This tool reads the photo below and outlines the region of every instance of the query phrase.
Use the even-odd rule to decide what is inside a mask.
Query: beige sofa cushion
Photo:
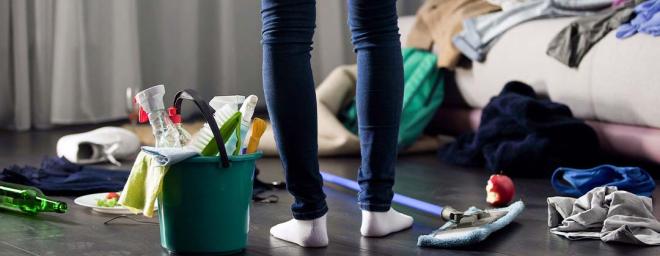
[[[518,26],[505,33],[493,47],[484,63],[473,63],[472,69],[458,69],[456,76],[458,88],[468,104],[473,107],[484,107],[491,97],[498,93],[507,81],[519,80],[530,84],[538,93],[547,95],[554,101],[560,102],[568,105],[577,117],[624,124],[646,126],[660,128],[660,39],[645,35],[637,35],[624,40],[617,39],[611,32],[590,50],[577,69],[571,69],[545,54],[549,42],[558,32],[576,18],[563,18],[532,21]],[[404,36],[410,23],[407,18],[401,18],[400,23],[401,32]]]

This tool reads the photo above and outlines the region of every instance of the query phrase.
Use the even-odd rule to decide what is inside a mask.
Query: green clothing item
[[[405,148],[413,144],[422,134],[425,128],[442,102],[444,95],[445,75],[444,71],[436,67],[437,57],[436,55],[428,51],[411,48],[402,49],[404,69],[404,87],[403,106],[398,136],[398,145],[400,149]],[[357,114],[355,99],[341,114],[339,118],[347,129],[356,134],[358,133]]]

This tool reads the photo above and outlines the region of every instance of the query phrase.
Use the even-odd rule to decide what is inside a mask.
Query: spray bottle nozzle
[[[141,123],[145,123],[149,121],[148,115],[146,111],[141,107],[139,107],[139,115],[138,122]]]
[[[177,111],[176,107],[170,107],[169,106],[168,111],[169,116],[173,123],[181,123],[182,121],[181,115],[177,113]]]

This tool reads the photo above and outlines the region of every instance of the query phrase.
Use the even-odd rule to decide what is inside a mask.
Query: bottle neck
[[[165,109],[161,109],[148,113],[148,117],[152,128],[155,139],[155,147],[180,147],[179,134]]]
[[[42,212],[48,212],[65,213],[68,209],[68,207],[66,203],[53,200],[46,198],[40,197],[35,198],[41,203],[42,208]]]

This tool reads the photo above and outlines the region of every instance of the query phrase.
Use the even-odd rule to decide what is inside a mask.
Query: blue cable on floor
[[[409,197],[395,193],[392,202],[406,206],[423,212],[435,215],[441,216],[444,207],[432,204]],[[353,190],[357,192],[360,191],[359,184],[355,181],[325,172],[321,171],[322,176],[324,181],[344,187]]]

